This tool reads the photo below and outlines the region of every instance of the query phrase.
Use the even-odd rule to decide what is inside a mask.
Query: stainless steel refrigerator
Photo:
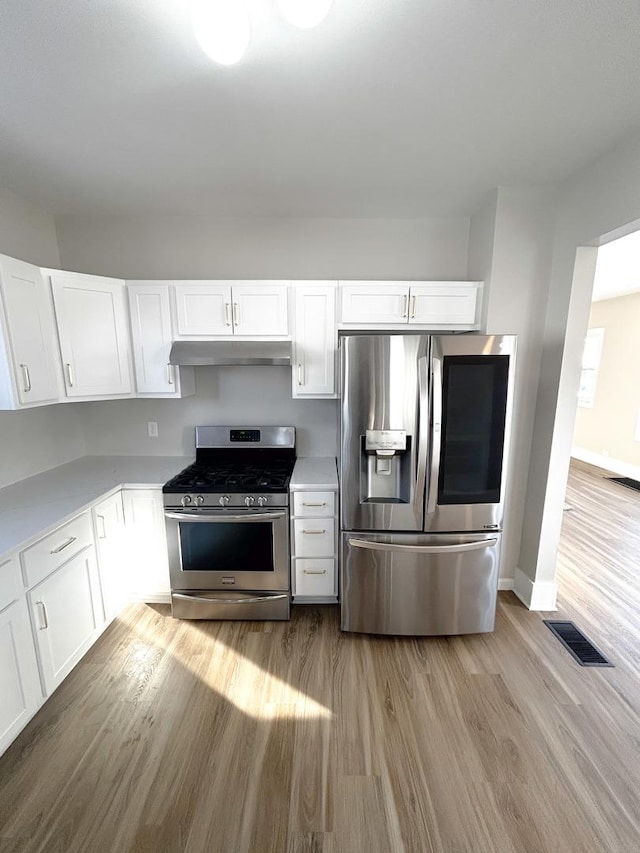
[[[515,336],[364,334],[340,337],[341,387],[341,626],[346,631],[401,635],[446,635],[492,631],[494,627],[503,514],[506,448],[508,444],[516,343]]]

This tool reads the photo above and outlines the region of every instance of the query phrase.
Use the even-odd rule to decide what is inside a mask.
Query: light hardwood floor
[[[640,494],[612,485],[584,466],[573,466],[559,564],[560,608],[553,617],[574,619],[616,664],[614,669],[579,668],[541,621],[546,614],[529,613],[511,593],[500,593],[497,627],[494,634],[445,639],[393,639],[340,634],[336,607],[297,607],[290,623],[202,623],[173,621],[164,607],[130,606],[62,685],[0,761],[0,851],[36,853],[336,853],[512,853],[631,853],[640,850],[640,580]]]

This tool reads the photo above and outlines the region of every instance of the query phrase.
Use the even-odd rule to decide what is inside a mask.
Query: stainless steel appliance
[[[200,619],[288,619],[290,614],[289,484],[295,461],[295,427],[254,427],[196,426],[196,461],[163,486],[163,492],[171,585],[172,615],[179,618]]]
[[[443,335],[363,335],[340,337],[342,392],[341,425],[341,622],[343,630],[387,634],[431,635],[482,632],[494,630],[505,477],[504,459],[508,440],[516,343],[515,336]]]

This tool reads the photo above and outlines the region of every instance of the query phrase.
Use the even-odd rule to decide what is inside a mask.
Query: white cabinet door
[[[163,503],[161,489],[124,489],[123,500],[128,557],[127,561],[130,580],[130,594],[134,599],[151,602],[170,602],[170,586]]]
[[[173,339],[170,303],[170,285],[165,282],[147,282],[141,283],[127,282],[127,288],[130,310],[136,386],[139,394],[167,397],[180,397],[185,394],[194,393],[193,368],[182,368],[169,364],[169,355]]]
[[[232,310],[234,334],[257,336],[288,335],[288,303],[289,283],[269,281],[246,281],[232,284]]]
[[[232,300],[230,282],[202,281],[175,281],[174,286],[176,313],[176,338],[194,338],[223,335],[233,334],[232,317]]]
[[[411,285],[410,294],[409,324],[427,325],[437,329],[441,327],[466,329],[473,328],[476,323],[476,308],[477,298],[482,286],[480,282],[465,282],[444,281],[440,282],[431,282],[418,285]]]
[[[128,315],[124,281],[75,274],[71,275],[63,273],[51,276],[66,392],[68,397],[90,397],[123,395],[131,393],[131,350],[128,326]]]
[[[0,345],[4,352],[6,373],[4,385],[4,391],[0,390],[0,407],[13,408],[23,405],[50,403],[59,400],[59,392],[56,365],[58,361],[55,322],[48,284],[43,277],[39,268],[7,256],[0,256],[0,288],[4,313]]]
[[[341,282],[341,323],[387,325],[407,322],[409,302],[409,283],[397,282],[368,282],[362,281],[357,283]]]
[[[23,597],[0,612],[0,754],[5,750],[35,712],[43,698],[40,683],[33,637],[29,620],[29,612]]]
[[[336,389],[336,358],[337,340],[335,310],[336,284],[318,283],[294,284],[293,295],[295,302],[293,389],[293,397],[321,397],[335,395]]]
[[[106,621],[111,621],[123,608],[129,599],[129,573],[127,567],[128,556],[122,497],[122,493],[118,492],[93,507],[93,514],[101,587]]]
[[[103,624],[99,582],[94,547],[90,546],[56,570],[28,593],[37,647],[47,696],[56,688],[91,645]]]

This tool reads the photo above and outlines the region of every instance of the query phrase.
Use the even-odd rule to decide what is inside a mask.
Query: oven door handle
[[[223,598],[205,597],[183,594],[173,592],[172,598],[187,601],[196,601],[210,603],[230,604],[249,603],[287,599],[289,598],[289,593],[272,595],[250,597],[234,598]]]
[[[287,516],[285,512],[268,512],[245,514],[231,514],[210,513],[199,511],[196,513],[165,512],[165,518],[190,523],[213,523],[234,522],[245,523],[263,521],[261,522],[283,519]]]

